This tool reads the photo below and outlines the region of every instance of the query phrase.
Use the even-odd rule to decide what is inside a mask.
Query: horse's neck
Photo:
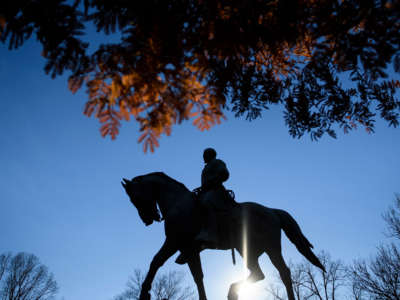
[[[172,211],[170,210],[175,210],[180,208],[187,204],[187,197],[190,192],[186,189],[182,187],[178,186],[174,183],[169,182],[165,181],[160,184],[160,197],[158,198],[157,203],[161,212],[164,217],[168,215]]]

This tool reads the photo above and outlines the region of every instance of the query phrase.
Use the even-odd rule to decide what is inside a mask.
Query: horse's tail
[[[325,269],[318,258],[311,249],[313,246],[303,234],[299,226],[292,216],[288,213],[286,211],[277,209],[276,211],[281,221],[281,225],[286,235],[289,239],[296,247],[300,253],[304,256],[314,265],[325,271]]]

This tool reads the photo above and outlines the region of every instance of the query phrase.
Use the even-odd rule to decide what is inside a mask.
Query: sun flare
[[[238,292],[239,296],[239,300],[253,300],[258,299],[259,293],[258,289],[252,284],[246,283],[247,282],[243,283],[242,283]]]

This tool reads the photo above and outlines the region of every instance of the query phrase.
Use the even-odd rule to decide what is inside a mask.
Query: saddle
[[[233,262],[235,265],[234,244],[234,239],[235,231],[234,229],[237,222],[237,211],[235,208],[239,207],[239,205],[235,200],[235,193],[231,190],[226,190],[223,186],[224,190],[224,201],[226,205],[224,210],[217,210],[216,212],[218,221],[217,224],[217,230],[218,242],[217,249],[224,250],[231,249]],[[199,199],[204,192],[200,187],[193,190],[192,194],[196,201],[201,211],[201,203],[200,199]],[[179,264],[183,264],[187,262],[184,254],[181,253],[178,257],[175,262]]]
[[[238,204],[235,199],[235,194],[233,190],[225,189],[226,188],[222,186],[222,187],[224,190],[224,201],[227,205],[227,208],[231,208],[237,206]],[[202,194],[205,192],[202,187],[197,187],[199,188],[195,188],[192,192],[193,195],[196,200],[199,200]]]
[[[223,188],[222,198],[224,204],[222,208],[221,206],[215,208],[215,212],[217,217],[217,224],[216,233],[218,237],[218,242],[217,249],[225,250],[232,248],[232,243],[233,243],[235,223],[237,223],[236,210],[233,208],[239,207],[239,204],[236,202],[235,197],[233,190],[229,190],[222,186],[217,188]],[[199,206],[199,209],[205,213],[205,209],[202,206],[200,198],[204,192],[201,187],[193,190],[193,194]]]

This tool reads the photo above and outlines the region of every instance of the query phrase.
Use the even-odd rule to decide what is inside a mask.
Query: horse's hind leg
[[[287,292],[288,298],[290,300],[295,300],[292,284],[290,269],[287,266],[283,258],[281,253],[281,249],[280,245],[275,249],[271,250],[267,250],[267,253],[270,258],[270,259],[273,264],[278,270],[283,283],[284,283]]]
[[[228,300],[237,300],[238,298],[238,294],[240,287],[241,284],[246,283],[254,283],[258,281],[263,280],[265,277],[259,265],[258,260],[258,256],[260,255],[251,255],[247,258],[247,262],[245,262],[250,272],[249,276],[244,280],[239,281],[232,284],[231,284],[228,295]]]
[[[197,286],[199,296],[199,300],[207,300],[204,286],[203,281],[203,274],[200,257],[199,252],[194,253],[196,254],[190,256],[187,261],[191,272],[195,282]]]

